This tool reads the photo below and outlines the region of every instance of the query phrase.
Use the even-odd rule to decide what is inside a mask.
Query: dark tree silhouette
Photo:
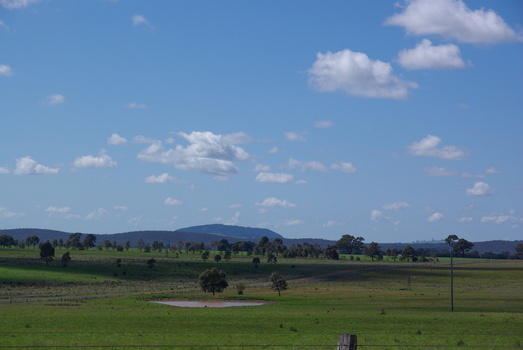
[[[52,244],[48,242],[41,244],[40,251],[40,256],[46,263],[46,267],[52,261],[55,253],[55,249],[52,245]]]
[[[219,270],[219,269],[215,267],[204,271],[199,277],[199,284],[202,291],[210,293],[214,295],[221,292],[228,287],[228,283],[226,279],[226,274],[223,270]]]
[[[281,296],[281,291],[286,290],[287,290],[288,286],[286,280],[277,272],[273,272],[270,276],[270,281],[272,282],[271,289],[278,292],[278,295]]]

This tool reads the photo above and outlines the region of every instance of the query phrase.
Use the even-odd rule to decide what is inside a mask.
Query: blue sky
[[[315,238],[338,239],[344,234],[363,236],[367,241],[390,242],[440,239],[452,234],[476,241],[496,239],[523,239],[523,64],[523,2],[518,0],[300,1],[132,1],[0,0],[0,228],[36,227],[87,233],[111,233],[140,230],[173,230],[194,225],[217,223],[268,228],[288,238]]]

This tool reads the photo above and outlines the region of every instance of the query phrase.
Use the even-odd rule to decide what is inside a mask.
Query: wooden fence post
[[[337,350],[357,350],[357,336],[352,334],[338,334],[338,343]]]

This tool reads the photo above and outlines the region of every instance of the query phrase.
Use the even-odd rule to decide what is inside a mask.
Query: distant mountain
[[[279,238],[284,238],[275,232],[268,229],[245,227],[229,225],[217,224],[210,224],[206,225],[195,226],[184,228],[174,231],[177,232],[186,232],[203,233],[226,236],[244,239],[254,239],[259,240],[261,237],[266,236],[270,239]]]

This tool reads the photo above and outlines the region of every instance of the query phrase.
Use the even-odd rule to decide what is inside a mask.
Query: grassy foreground
[[[460,261],[455,267],[455,312],[450,312],[448,265],[444,262],[427,264],[302,260],[280,260],[276,265],[263,263],[256,269],[251,263],[252,257],[235,257],[229,262],[219,262],[218,267],[227,271],[230,287],[240,282],[248,284],[243,299],[268,301],[264,306],[221,308],[182,308],[148,302],[154,299],[212,299],[211,295],[197,291],[197,274],[217,264],[202,261],[199,255],[181,254],[177,259],[172,255],[130,252],[71,251],[73,261],[67,269],[54,264],[47,267],[37,259],[38,250],[0,250],[0,348],[113,348],[248,349],[335,349],[338,333],[358,334],[358,349],[439,349],[462,348],[489,349],[523,349],[523,261]],[[271,271],[279,271],[289,281],[289,289],[280,297],[265,284]],[[233,287],[215,298],[232,300],[240,298]],[[152,257],[157,261],[154,268],[148,269],[144,261]],[[115,258],[122,258],[122,267],[115,266]]]

